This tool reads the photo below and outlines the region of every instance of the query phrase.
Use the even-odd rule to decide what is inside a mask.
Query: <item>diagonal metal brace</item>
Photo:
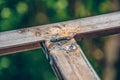
[[[53,42],[49,41],[44,41],[40,43],[42,47],[42,48],[47,56],[47,58],[52,67],[52,68],[54,71],[59,80],[100,80],[100,79],[88,61],[83,52],[79,46],[74,39],[71,39],[67,40],[69,39],[64,40],[62,39],[63,40]]]
[[[54,71],[56,75],[59,80],[64,80],[64,79],[58,67],[57,66],[55,61],[53,57],[52,58],[52,54],[51,56],[48,49],[46,46],[45,41],[41,41],[43,42],[40,42],[40,44],[42,48],[42,50],[43,50],[45,54],[47,59],[52,67],[52,68]]]

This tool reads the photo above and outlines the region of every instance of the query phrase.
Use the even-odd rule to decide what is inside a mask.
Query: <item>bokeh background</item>
[[[0,32],[17,29],[27,27],[39,26],[38,25],[53,23],[80,18],[98,15],[111,12],[118,11],[120,10],[120,0],[0,0]],[[4,56],[0,56],[0,80],[57,80],[55,75],[52,70],[48,62],[45,57],[44,52],[40,49],[36,49],[38,50],[33,50]],[[86,40],[78,42],[78,43],[82,48],[93,67],[102,80],[120,80],[120,42],[119,44],[120,39],[120,35],[118,33],[117,35],[113,35],[109,36]]]

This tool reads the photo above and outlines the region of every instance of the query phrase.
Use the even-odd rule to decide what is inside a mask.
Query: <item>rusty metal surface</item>
[[[48,51],[45,52],[48,53],[49,53],[48,58],[49,61],[52,66],[52,67],[56,73],[56,74],[60,80],[100,80],[99,78],[89,63],[81,49],[76,43],[74,39],[73,39],[74,37],[77,41],[80,40],[88,38],[97,37],[105,35],[115,34],[116,33],[120,33],[120,12],[116,12],[114,13],[106,14],[98,16],[91,17],[74,20],[63,22],[52,24],[44,25],[35,27],[27,28],[16,30],[4,32],[0,32],[0,55],[2,55],[19,52],[28,50],[40,48],[40,46],[39,42],[46,41],[45,46],[46,46]]]
[[[44,40],[49,40],[53,37],[59,38],[64,37],[71,37],[71,38],[77,35],[86,34],[87,34],[87,36],[92,37],[94,37],[92,36],[97,37],[101,35],[101,34],[103,35],[107,33],[107,35],[109,34],[116,33],[120,33],[120,12],[115,12],[113,13],[105,14],[97,16],[85,18],[74,20],[68,21],[57,23],[45,25],[39,26],[28,28],[27,28],[16,30],[4,32],[0,32],[0,49],[8,47],[22,45]],[[80,39],[83,37],[78,37],[76,38]],[[101,32],[102,33],[96,34],[99,32]],[[92,35],[89,34],[92,33]],[[105,31],[103,32],[101,31]],[[114,32],[111,32],[112,31]]]
[[[65,40],[57,42],[49,42],[49,41],[45,43],[46,47],[49,50],[45,51],[47,52],[48,55],[49,53],[49,59],[50,59],[49,61],[51,65],[59,80],[100,80],[100,79],[97,75],[96,73],[91,66],[84,54],[80,47],[79,47],[74,39],[70,39],[72,40]]]

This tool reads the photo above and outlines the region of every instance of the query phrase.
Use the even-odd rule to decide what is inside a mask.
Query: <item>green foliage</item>
[[[52,80],[57,80],[47,60],[46,59],[46,58],[41,49],[37,49],[39,50],[35,50],[24,52],[19,53],[5,56],[0,57],[0,80],[49,80],[47,79]]]
[[[0,0],[0,31],[9,30],[18,28],[18,27],[21,23],[25,16],[28,11],[28,6],[26,2],[24,1],[22,2],[18,0],[19,1],[11,0]]]

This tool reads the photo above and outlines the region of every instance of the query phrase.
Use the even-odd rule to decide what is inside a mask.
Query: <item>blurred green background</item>
[[[115,11],[118,11],[120,6],[119,5],[120,1],[118,0],[0,0],[0,32],[17,29],[27,27],[31,27],[44,24],[52,23],[69,20],[86,17],[91,16],[98,15]],[[3,56],[0,57],[0,80],[56,80],[55,74],[53,72],[47,60],[46,59],[44,54],[41,49],[36,49],[38,50],[34,50],[18,53],[19,54],[14,54]],[[101,37],[103,38],[98,38],[86,40],[78,42],[81,46],[87,57],[94,68],[100,77],[102,79],[107,80],[111,80],[109,79],[105,79],[105,74],[104,70],[106,69],[105,66],[107,65],[105,51],[104,53],[104,48],[105,42],[110,38],[108,37]],[[119,73],[119,64],[120,62],[118,61],[115,66],[118,72],[115,73],[118,75],[115,75],[114,80],[120,80]],[[92,48],[90,47],[93,46]]]

